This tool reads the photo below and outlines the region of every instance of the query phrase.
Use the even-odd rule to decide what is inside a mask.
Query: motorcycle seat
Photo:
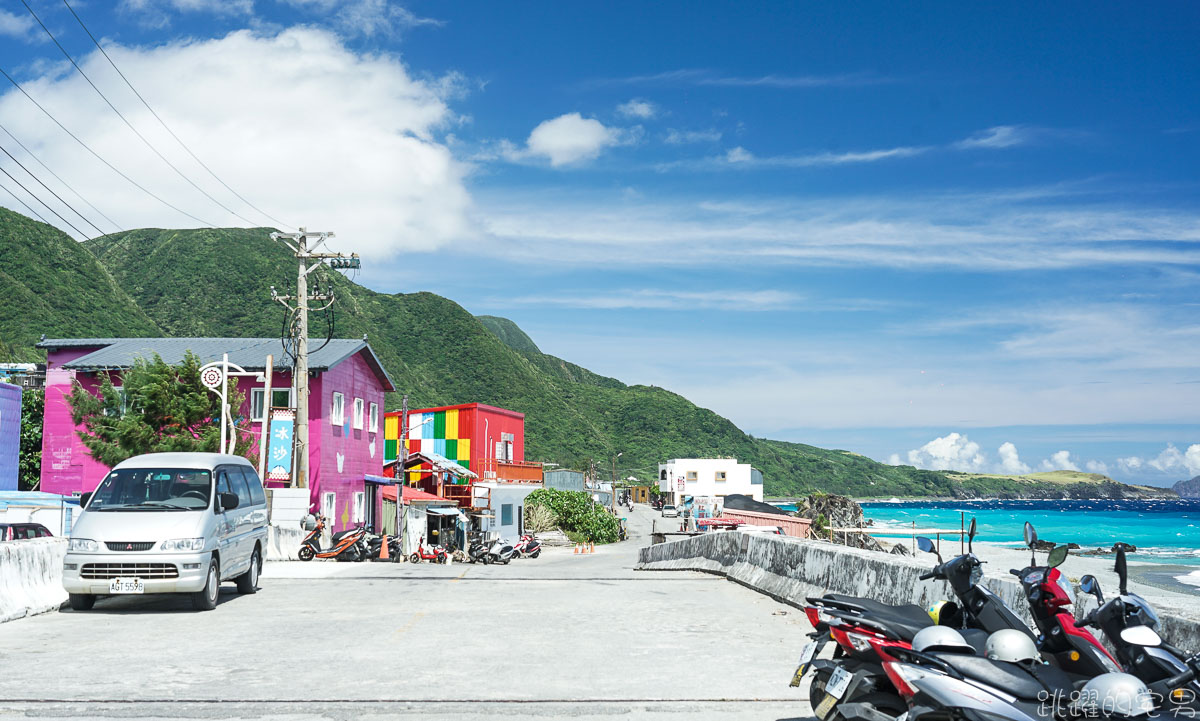
[[[1028,665],[988,660],[984,657],[961,654],[938,653],[934,656],[945,662],[965,677],[998,689],[1018,698],[1030,701],[1039,701],[1058,693],[1068,700],[1075,689],[1069,676],[1058,668],[1037,663],[1032,668]]]
[[[332,541],[335,545],[347,536],[355,533],[357,529],[349,529],[333,534]]]
[[[893,606],[870,599],[836,594],[827,594],[820,599],[812,600],[827,606],[836,615],[852,619],[860,617],[894,637],[909,642],[917,632],[933,624],[933,620],[924,608],[913,604]],[[848,613],[837,613],[839,609]]]

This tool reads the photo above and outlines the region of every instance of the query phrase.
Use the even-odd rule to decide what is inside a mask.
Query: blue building
[[[21,419],[22,391],[21,387],[0,381],[0,491],[17,490]]]

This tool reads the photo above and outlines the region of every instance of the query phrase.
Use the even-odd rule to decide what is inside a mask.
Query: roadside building
[[[381,493],[382,501],[378,529],[389,536],[396,536],[396,509],[397,489],[401,494],[401,522],[403,526],[401,537],[402,551],[406,554],[413,553],[421,544],[427,549],[432,546],[453,544],[460,548],[466,548],[466,532],[469,527],[469,519],[453,501],[411,487],[395,485],[393,478],[379,477],[368,477],[369,482],[390,484],[383,485]]]
[[[239,377],[238,387],[246,399],[235,413],[249,419],[256,449],[264,427],[271,424],[267,486],[288,486],[292,472],[290,461],[276,463],[276,457],[291,457],[290,426],[282,439],[276,437],[277,426],[269,419],[274,409],[295,411],[290,360],[278,338],[84,338],[76,339],[43,339],[37,346],[47,351],[46,394],[41,481],[41,490],[68,496],[93,491],[110,469],[92,458],[78,437],[67,397],[75,383],[97,394],[103,373],[109,373],[119,389],[122,375],[138,359],[152,360],[156,354],[170,365],[180,364],[189,350],[203,363],[218,361],[227,353],[230,361],[249,372],[264,373],[267,354],[273,357],[271,388],[265,388],[265,377]],[[383,459],[382,424],[384,393],[395,389],[378,358],[365,340],[335,339],[309,353],[309,509],[326,515],[334,532],[364,522],[367,514],[364,481],[366,474],[381,474]]]
[[[472,505],[476,521],[474,525],[475,530],[509,541],[515,541],[525,533],[525,500],[530,493],[541,488],[542,484],[493,481],[484,481],[473,484],[473,501]]]
[[[584,479],[584,473],[580,471],[569,470],[565,469],[555,469],[553,470],[546,470],[543,475],[544,481],[544,487],[567,491],[576,491],[585,492]]]
[[[19,462],[20,436],[22,417],[22,387],[0,381],[0,491],[17,491]]]
[[[719,502],[728,495],[739,494],[748,496],[759,502],[763,501],[763,480],[761,472],[746,463],[739,463],[733,458],[717,458],[713,459],[675,459],[659,464],[659,494],[666,499],[666,503],[678,506],[683,504],[687,497],[695,499],[714,499]]]

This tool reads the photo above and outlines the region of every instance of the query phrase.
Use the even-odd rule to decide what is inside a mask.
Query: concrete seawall
[[[59,609],[67,599],[67,594],[62,585],[62,565],[67,547],[67,539],[56,537],[0,543],[0,623]]]
[[[938,600],[955,598],[946,581],[917,579],[932,568],[932,562],[819,542],[723,531],[641,548],[637,568],[641,570],[687,570],[715,573],[795,607],[804,607],[806,597],[829,592],[868,597],[889,604],[916,604],[926,607]],[[1160,632],[1167,641],[1189,652],[1200,650],[1200,619],[1175,609],[1159,608]],[[986,573],[983,583],[1030,624],[1031,619],[1020,582],[1008,575],[999,575]],[[1094,598],[1078,594],[1077,614],[1082,616],[1096,606]]]

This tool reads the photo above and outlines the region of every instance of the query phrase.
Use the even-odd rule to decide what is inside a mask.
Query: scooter
[[[527,556],[531,558],[536,558],[540,555],[541,545],[539,541],[533,535],[527,534],[522,536],[518,542],[513,545],[513,558],[519,558],[523,556]]]
[[[320,540],[321,532],[326,528],[327,519],[323,516],[317,516],[309,534],[303,541],[297,554],[301,561],[310,561],[314,558],[332,558],[339,561],[359,561],[366,557],[368,552],[365,540],[366,532],[365,528],[348,529],[332,535],[332,548],[322,550]]]
[[[383,543],[383,536],[376,535],[372,533],[368,532],[366,536],[367,559],[374,561],[385,560],[381,559]],[[400,562],[403,558],[400,541],[398,537],[394,536],[388,536],[388,561],[395,563]]]
[[[1128,671],[1147,683],[1160,707],[1168,713],[1193,717],[1200,703],[1200,684],[1194,676],[1200,671],[1200,655],[1189,655],[1163,641],[1155,630],[1159,622],[1157,615],[1146,599],[1127,591],[1128,571],[1124,546],[1118,546],[1114,569],[1119,579],[1119,595],[1105,602],[1098,580],[1093,575],[1085,575],[1080,581],[1080,591],[1094,596],[1099,604],[1077,624],[1081,627],[1096,627],[1102,630],[1115,650],[1117,659]]]
[[[514,556],[514,547],[510,544],[505,543],[503,540],[496,540],[488,549],[488,557],[491,563],[497,563],[508,564]]]
[[[423,545],[423,539],[420,539],[418,549],[409,556],[409,562],[416,564],[424,560],[444,564],[447,556],[446,551],[439,546],[434,546],[427,550]]]

